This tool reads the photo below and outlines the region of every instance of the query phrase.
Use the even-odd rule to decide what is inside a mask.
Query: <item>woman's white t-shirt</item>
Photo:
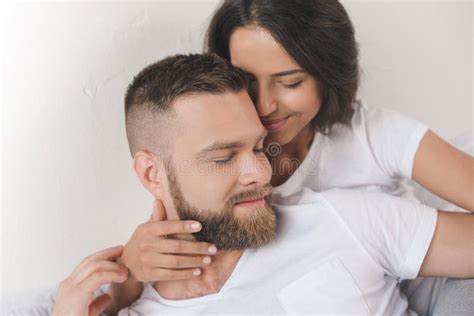
[[[329,135],[316,134],[306,157],[291,177],[283,184],[273,188],[273,201],[277,203],[283,202],[284,198],[296,193],[305,187],[318,192],[336,188],[363,188],[409,198],[414,198],[411,189],[404,183],[403,179],[411,179],[415,155],[422,138],[428,130],[427,126],[418,121],[390,110],[366,106],[360,102],[354,102],[354,113],[350,124],[336,123]]]

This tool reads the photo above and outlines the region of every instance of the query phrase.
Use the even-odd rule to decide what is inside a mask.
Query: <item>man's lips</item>
[[[262,120],[262,123],[267,130],[275,130],[279,128],[284,125],[287,120],[290,116],[288,116],[283,118],[271,120]]]
[[[261,205],[265,203],[265,196],[264,196],[257,198],[253,198],[245,200],[240,201],[234,204],[237,206],[241,206],[248,207],[258,206]]]

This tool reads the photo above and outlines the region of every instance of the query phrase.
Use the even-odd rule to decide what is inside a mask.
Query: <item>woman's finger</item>
[[[191,256],[171,255],[158,253],[148,252],[142,256],[142,262],[154,268],[180,269],[189,268],[197,268],[206,266],[210,264],[212,260],[210,256]]]
[[[157,268],[153,269],[149,272],[151,281],[157,281],[178,280],[182,280],[194,278],[202,273],[201,270],[197,268],[193,269],[171,269]]]
[[[182,240],[170,239],[166,239],[156,238],[153,242],[144,247],[143,251],[155,251],[160,253],[175,254],[181,254],[212,255],[217,252],[217,248],[212,244],[205,242],[190,241]]]
[[[162,201],[158,199],[155,199],[153,204],[153,208],[151,216],[149,222],[162,221],[166,220],[166,211],[164,205]]]
[[[108,271],[123,272],[124,274],[128,274],[128,269],[124,265],[120,264],[110,261],[104,260],[98,261],[92,261],[87,264],[79,271],[74,275],[72,280],[76,285],[84,280],[90,275],[95,272],[104,272]]]
[[[99,259],[108,260],[114,260],[119,257],[121,256],[123,249],[123,245],[119,245],[114,247],[113,247],[102,250],[90,255],[83,260],[74,270],[71,274],[71,278],[74,279],[77,274],[87,265],[91,262]]]
[[[88,277],[82,282],[78,285],[81,291],[85,293],[93,293],[103,285],[114,282],[119,284],[127,280],[127,276],[121,272],[115,272],[117,271],[110,272],[106,272],[103,271],[99,272],[95,272]]]
[[[162,236],[177,234],[190,233],[197,232],[201,230],[202,226],[199,222],[191,220],[168,220],[164,221],[160,221],[150,222],[145,224],[145,232],[147,235]]]

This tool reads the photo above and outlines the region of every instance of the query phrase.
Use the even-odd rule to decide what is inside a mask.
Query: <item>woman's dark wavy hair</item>
[[[251,25],[256,25],[265,29],[278,41],[301,67],[319,81],[322,95],[321,108],[312,123],[317,131],[325,134],[330,133],[333,124],[338,122],[347,123],[352,116],[353,110],[352,104],[356,96],[359,80],[358,47],[355,38],[354,28],[346,11],[340,2],[336,0],[225,0],[216,11],[209,26],[206,37],[205,50],[230,60],[229,43],[231,35],[236,28]]]

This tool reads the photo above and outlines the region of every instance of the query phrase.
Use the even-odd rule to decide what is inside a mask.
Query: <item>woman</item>
[[[471,211],[474,209],[472,194],[474,187],[474,161],[472,157],[454,148],[420,123],[390,111],[375,109],[369,109],[355,101],[359,80],[358,51],[352,24],[343,6],[337,1],[314,0],[300,1],[279,1],[233,0],[223,2],[212,18],[207,35],[207,50],[227,59],[250,74],[252,78],[251,94],[262,122],[270,134],[266,140],[274,171],[272,181],[276,200],[281,199],[298,191],[305,186],[317,191],[338,187],[352,187],[363,186],[379,189],[391,194],[411,196],[400,182],[402,178],[413,179],[427,189],[452,203]]]
[[[207,33],[207,51],[217,54],[249,73],[252,83],[250,92],[263,125],[267,128],[269,135],[266,140],[267,152],[273,167],[273,201],[284,205],[285,198],[299,191],[305,186],[317,191],[340,187],[365,187],[371,190],[380,190],[389,194],[413,198],[413,194],[404,183],[403,179],[412,179],[428,190],[450,202],[472,212],[474,208],[474,159],[450,145],[419,122],[390,111],[366,107],[355,100],[359,79],[358,52],[353,25],[342,4],[337,1],[316,0],[296,1],[268,0],[228,0],[223,2],[214,14]],[[417,279],[407,284],[406,293],[420,310],[426,310],[434,286],[441,286],[441,280],[425,280]]]

